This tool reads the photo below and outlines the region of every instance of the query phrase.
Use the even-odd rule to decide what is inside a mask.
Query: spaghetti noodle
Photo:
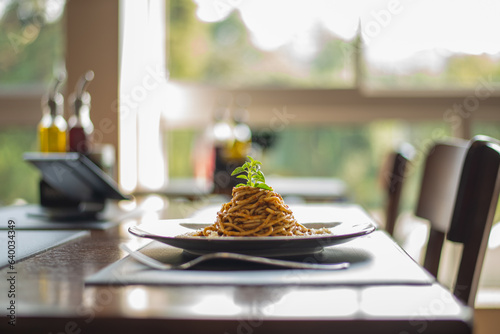
[[[284,202],[282,197],[276,192],[255,187],[249,186],[241,186],[233,188],[231,201],[224,204],[218,213],[215,223],[205,228],[194,233],[193,236],[204,236],[208,237],[225,236],[300,236],[331,233],[328,229],[311,229],[307,228],[296,221],[291,210]]]

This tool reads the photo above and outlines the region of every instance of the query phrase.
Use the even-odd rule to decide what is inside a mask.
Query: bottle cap
[[[63,114],[63,108],[64,98],[62,94],[58,90],[60,86],[65,79],[65,74],[62,72],[56,80],[54,85],[50,92],[42,98],[42,107],[44,111],[49,111],[52,117]]]
[[[81,76],[76,85],[75,91],[70,97],[70,102],[73,107],[73,110],[76,116],[79,114],[81,109],[84,105],[90,107],[91,97],[89,93],[86,89],[91,81],[93,80],[94,76],[94,72],[90,70],[85,73],[85,74]]]

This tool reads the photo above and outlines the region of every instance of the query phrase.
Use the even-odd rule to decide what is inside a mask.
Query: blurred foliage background
[[[19,199],[32,203],[38,202],[38,186],[39,174],[34,167],[23,161],[22,156],[23,152],[36,151],[37,147],[37,136],[36,129],[17,127],[0,127],[0,134],[0,206],[11,204]]]
[[[170,24],[168,60],[171,79],[232,88],[246,86],[262,87],[341,88],[354,87],[354,69],[352,65],[352,52],[345,52],[354,48],[353,41],[347,42],[334,37],[325,31],[320,31],[323,47],[314,59],[308,60],[297,59],[286,47],[273,52],[266,52],[256,47],[252,42],[247,28],[238,13],[234,11],[225,20],[209,23],[200,21],[196,15],[197,4],[192,1],[171,0],[168,15]]]
[[[232,11],[226,18],[215,22],[205,22],[197,19],[197,5],[194,1],[178,0],[169,0],[168,16],[170,24],[168,58],[170,74],[172,79],[233,88],[251,86],[281,88],[289,87],[300,88],[355,88],[355,54],[359,51],[363,55],[364,49],[371,46],[357,43],[359,36],[350,40],[342,40],[319,23],[308,36],[320,41],[318,50],[311,56],[298,55],[289,44],[270,51],[263,50],[255,46],[250,33],[237,10]],[[362,84],[364,88],[381,90],[424,89],[453,89],[474,88],[479,78],[486,77],[495,82],[500,81],[500,55],[449,53],[439,52],[437,57],[442,59],[444,65],[437,70],[430,65],[426,68],[426,63],[431,63],[436,59],[431,50],[415,54],[415,59],[420,61],[420,65],[407,67],[409,59],[385,68],[362,59],[365,63],[361,64],[363,72]],[[281,21],[276,17],[276,26]]]
[[[34,0],[12,1],[7,0],[0,3],[0,95],[18,94],[22,92],[39,92],[48,90],[54,72],[64,66],[64,38],[63,17],[64,1],[38,1]],[[36,126],[21,126],[9,124],[0,124],[0,205],[8,205],[19,199],[29,202],[38,202],[38,184],[39,174],[36,168],[24,162],[22,156],[24,152],[37,150],[37,133]],[[37,110],[40,114],[41,119],[41,110]]]
[[[37,1],[33,0],[13,1],[2,1],[0,13],[0,90],[11,90],[17,87],[46,87],[53,79],[54,72],[59,68],[64,68],[64,36],[63,17],[64,1]]]

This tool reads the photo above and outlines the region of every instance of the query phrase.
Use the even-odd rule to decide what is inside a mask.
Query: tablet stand
[[[39,183],[39,188],[40,204],[43,209],[44,218],[59,220],[74,219],[81,220],[96,219],[98,214],[105,209],[105,199],[97,197],[91,201],[82,201],[71,198],[50,185],[42,178]]]
[[[115,199],[119,200],[130,199],[130,196],[122,195],[113,179],[103,171],[87,157],[79,153],[70,153],[26,153],[23,158],[37,167],[42,172],[42,178],[40,182],[40,203],[47,218],[63,220],[88,219],[96,219],[97,215],[104,210],[107,199]]]

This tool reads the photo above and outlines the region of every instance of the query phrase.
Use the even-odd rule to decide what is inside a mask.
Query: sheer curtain
[[[166,163],[161,143],[161,124],[160,119],[166,98],[166,89],[168,74],[166,67],[166,18],[165,0],[152,0],[144,1],[122,0],[120,18],[120,68],[119,101],[116,106],[119,111],[119,121],[120,185],[125,191],[144,190],[156,190],[162,188],[166,181]]]

